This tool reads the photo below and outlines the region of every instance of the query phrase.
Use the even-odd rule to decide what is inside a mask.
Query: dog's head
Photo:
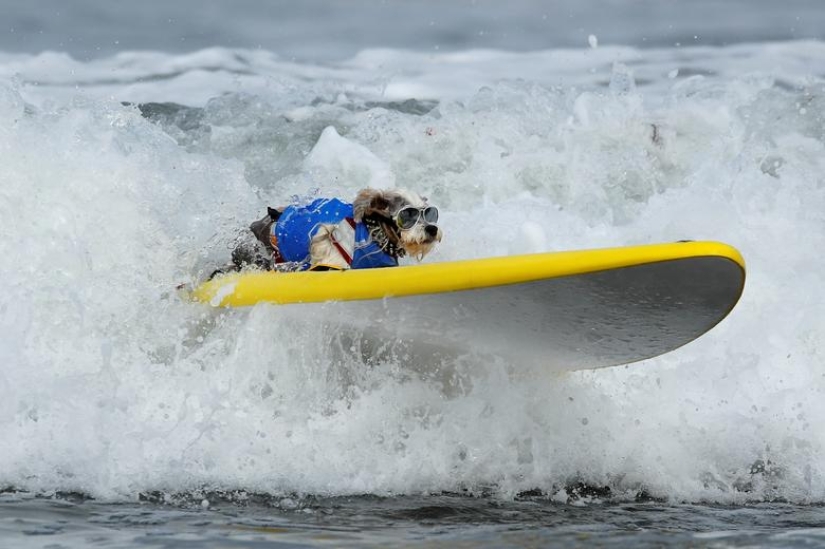
[[[379,227],[390,245],[420,260],[442,239],[442,232],[438,226],[438,210],[433,206],[429,206],[426,199],[411,191],[400,189],[378,190],[368,188],[360,191],[353,204],[355,221]],[[376,235],[371,232],[375,240]]]

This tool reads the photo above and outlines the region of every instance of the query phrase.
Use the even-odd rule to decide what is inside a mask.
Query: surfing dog
[[[359,191],[351,204],[335,198],[319,198],[305,205],[294,205],[278,208],[268,207],[266,216],[250,224],[249,231],[236,245],[233,251],[231,264],[214,272],[212,276],[229,270],[236,271],[248,266],[280,271],[325,270],[341,270],[397,266],[399,258],[407,256],[422,260],[442,238],[443,234],[438,225],[438,209],[427,203],[427,199],[409,190],[397,189],[379,190],[369,188]]]

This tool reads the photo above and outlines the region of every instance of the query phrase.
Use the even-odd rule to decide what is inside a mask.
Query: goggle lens
[[[439,213],[437,208],[433,206],[430,206],[424,209],[423,214],[424,220],[428,223],[434,224],[437,223],[439,217]]]

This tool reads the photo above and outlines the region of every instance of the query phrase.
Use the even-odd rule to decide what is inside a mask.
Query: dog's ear
[[[267,211],[269,216],[272,221],[277,221],[283,212],[279,210],[271,207],[267,207]]]
[[[353,216],[356,221],[361,221],[364,217],[377,214],[386,217],[390,217],[390,212],[391,202],[382,191],[369,188],[360,190],[353,204]]]

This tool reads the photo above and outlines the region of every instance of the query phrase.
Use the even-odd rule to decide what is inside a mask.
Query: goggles
[[[417,208],[409,206],[402,209],[396,214],[395,219],[398,226],[402,229],[410,229],[423,217],[424,221],[429,224],[435,224],[438,220],[438,209],[434,206],[430,206],[423,208]]]

